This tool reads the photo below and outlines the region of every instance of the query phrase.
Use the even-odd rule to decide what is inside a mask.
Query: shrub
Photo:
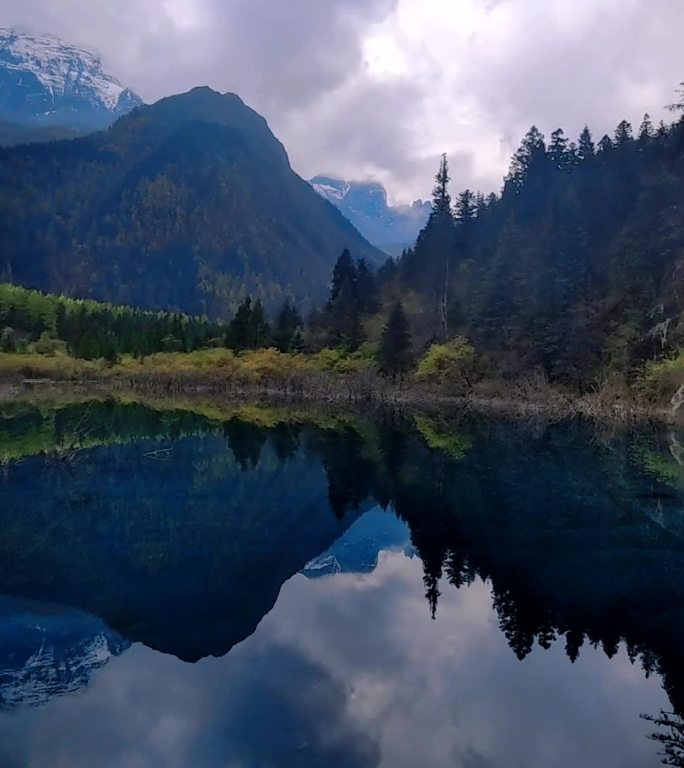
[[[17,348],[15,331],[11,328],[8,327],[3,329],[0,335],[0,351],[8,353],[15,352]]]
[[[443,344],[433,344],[427,351],[420,361],[416,373],[417,380],[444,386],[464,386],[468,390],[472,387],[471,383],[475,368],[475,350],[471,344],[466,338],[458,336]]]
[[[67,354],[67,346],[65,342],[56,338],[45,330],[40,336],[38,340],[32,344],[33,351],[38,354],[42,355],[53,356],[57,354]]]

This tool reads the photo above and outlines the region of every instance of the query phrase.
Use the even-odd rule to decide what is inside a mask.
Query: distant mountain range
[[[369,242],[390,255],[399,255],[404,248],[413,246],[419,232],[425,224],[431,211],[431,203],[427,201],[417,200],[411,205],[388,206],[387,191],[381,184],[374,182],[347,181],[333,176],[318,175],[309,182],[319,194],[338,208]]]
[[[265,120],[233,94],[222,95],[208,88],[200,88],[136,109],[107,130],[70,141],[26,145],[0,150],[0,228],[3,233],[0,278],[35,288],[151,308],[228,317],[245,294],[257,294],[274,307],[288,294],[305,303],[324,298],[334,263],[344,248],[378,265],[385,256],[367,242],[351,224],[291,169],[285,149],[271,132]]]
[[[58,126],[74,131],[84,131],[104,128],[112,124],[115,120],[143,103],[139,97],[105,70],[97,53],[88,49],[72,45],[49,35],[25,34],[12,29],[0,28],[0,121],[17,124],[28,128]],[[40,134],[33,135],[28,131],[28,139],[40,140]],[[0,125],[0,141],[4,135]]]

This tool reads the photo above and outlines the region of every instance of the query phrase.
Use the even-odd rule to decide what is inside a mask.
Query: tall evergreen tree
[[[435,186],[433,190],[433,212],[438,214],[451,215],[451,198],[448,187],[450,180],[447,156],[445,153],[442,157],[440,167],[435,179]]]
[[[598,149],[602,152],[608,152],[614,148],[614,144],[612,139],[606,134],[601,139],[598,145]]]
[[[379,363],[381,372],[394,378],[407,372],[410,368],[412,363],[411,336],[408,322],[401,302],[397,302],[392,308],[387,323],[382,332],[379,351]]]
[[[676,97],[674,102],[668,105],[668,109],[672,112],[679,114],[684,118],[684,81],[679,84],[679,87],[676,91]]]
[[[587,125],[585,126],[580,135],[578,142],[578,159],[583,162],[595,155],[595,147],[591,132]]]
[[[329,343],[335,346],[342,346],[351,351],[356,350],[365,340],[365,336],[358,299],[354,285],[348,281],[343,284],[340,292],[334,303],[330,307],[328,312],[329,332]]]
[[[255,303],[252,310],[249,326],[249,348],[256,349],[266,347],[270,340],[270,327],[266,317],[264,307],[260,297]]]
[[[548,148],[548,157],[552,164],[558,169],[565,169],[568,164],[568,140],[565,136],[562,128],[557,128],[551,135],[551,141]]]
[[[640,127],[639,134],[639,141],[643,143],[648,141],[654,137],[654,130],[652,121],[649,114],[645,113]]]
[[[355,284],[357,277],[357,269],[355,264],[348,249],[345,248],[336,263],[333,269],[332,281],[329,299],[329,305],[333,304],[340,294],[345,283]]]
[[[465,189],[457,195],[456,201],[454,207],[454,215],[457,222],[462,223],[467,222],[476,217],[478,209],[478,200],[480,200],[480,205],[484,204],[484,198],[481,194],[476,196],[470,189]]]
[[[240,351],[251,347],[252,331],[252,301],[251,297],[247,296],[239,307],[232,321],[230,322],[226,338],[226,344],[229,348]]]
[[[356,263],[356,291],[361,313],[366,314],[373,314],[379,309],[379,301],[376,277],[373,271],[365,259],[359,259]]]
[[[615,131],[614,139],[616,147],[620,148],[630,144],[633,140],[633,130],[631,125],[627,120],[622,120],[618,125]]]
[[[301,315],[289,297],[284,303],[279,312],[276,318],[273,329],[273,344],[280,352],[292,352],[301,351],[303,344],[302,333],[303,323]]]
[[[506,187],[510,189],[517,194],[521,192],[526,180],[530,175],[543,167],[546,159],[546,147],[544,137],[537,127],[533,125],[523,139],[511,162],[509,173],[506,179]]]

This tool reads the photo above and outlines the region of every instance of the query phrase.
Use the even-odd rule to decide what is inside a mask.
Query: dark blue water
[[[677,728],[684,713],[684,513],[679,433],[652,427],[607,430],[575,423],[530,425],[453,416],[302,414],[251,408],[238,416],[214,406],[158,409],[105,402],[80,405],[12,405],[0,419],[0,766],[264,766],[658,767],[664,749],[683,765]],[[676,725],[672,729],[642,718],[663,712]]]

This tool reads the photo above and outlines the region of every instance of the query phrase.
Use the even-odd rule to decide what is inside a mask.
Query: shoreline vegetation
[[[515,381],[498,380],[481,375],[473,365],[464,373],[455,365],[438,375],[420,377],[418,372],[395,378],[383,376],[374,361],[328,349],[317,355],[289,354],[270,348],[235,353],[227,349],[210,349],[187,353],[159,353],[143,358],[124,356],[116,362],[77,359],[59,352],[49,355],[33,353],[0,353],[0,404],[44,392],[66,392],[85,397],[110,394],[157,398],[206,397],[235,405],[252,401],[298,404],[342,405],[435,410],[463,410],[523,417],[541,416],[553,419],[578,417],[607,421],[677,421],[680,404],[679,391],[667,399],[664,372],[648,370],[632,389],[623,383],[609,382],[582,394],[555,387],[540,371]]]
[[[646,115],[636,138],[626,120],[596,144],[586,127],[575,145],[558,128],[548,144],[536,126],[529,130],[514,157],[500,193],[487,197],[466,188],[452,201],[447,157],[443,156],[433,190],[432,213],[412,248],[378,266],[344,248],[331,270],[327,300],[319,307],[284,292],[279,310],[263,291],[240,290],[239,304],[226,300],[212,317],[183,314],[181,303],[148,301],[153,310],[43,292],[13,284],[13,269],[3,269],[0,285],[0,388],[9,393],[48,385],[90,391],[132,392],[170,398],[180,394],[211,395],[238,402],[259,399],[295,402],[467,409],[559,419],[575,416],[614,421],[677,420],[684,401],[684,306],[680,300],[684,276],[684,230],[681,225],[681,183],[684,171],[684,101],[680,92],[672,110],[683,118],[656,129]],[[104,295],[83,287],[85,295]]]

